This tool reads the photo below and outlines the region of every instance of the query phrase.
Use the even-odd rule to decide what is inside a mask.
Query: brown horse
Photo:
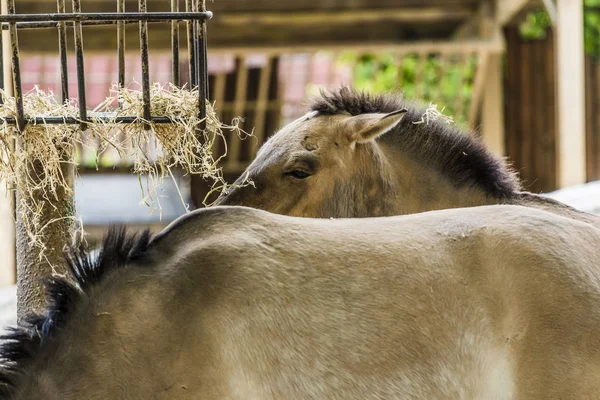
[[[307,115],[286,126],[263,145],[255,159],[236,183],[240,184],[248,176],[255,186],[233,187],[216,202],[222,205],[242,205],[288,215],[310,217],[361,217],[399,215],[441,209],[497,204],[515,204],[542,209],[600,226],[600,217],[578,211],[559,202],[521,190],[519,181],[503,160],[491,154],[478,138],[440,120],[427,122],[423,118],[424,111],[405,101],[399,95],[383,94],[372,96],[347,88],[343,88],[335,92],[323,93],[313,99]]]
[[[0,352],[0,398],[14,400],[198,399],[211,400],[240,399],[330,399],[357,400],[380,399],[469,399],[560,400],[600,398],[600,230],[592,225],[530,208],[511,206],[484,206],[382,218],[332,220],[290,217],[242,207],[217,207],[200,210],[180,219],[155,238],[123,235],[123,231],[111,231],[96,260],[79,251],[70,258],[77,284],[55,279],[50,286],[47,314],[31,319],[31,329],[18,328],[7,337]]]

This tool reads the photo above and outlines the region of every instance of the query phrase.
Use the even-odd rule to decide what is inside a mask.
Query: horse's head
[[[395,128],[408,111],[400,108],[389,112],[376,112],[353,115],[349,113],[327,113],[325,109],[312,111],[283,128],[263,145],[256,158],[228,192],[216,202],[223,205],[243,205],[289,215],[311,217],[353,217],[370,215],[378,207],[383,214],[382,193],[389,181],[389,170],[374,140]],[[249,179],[254,185],[242,186],[244,179]]]
[[[476,137],[440,120],[425,120],[427,111],[405,101],[397,94],[370,95],[347,88],[314,97],[311,112],[286,126],[267,141],[249,167],[236,182],[216,203],[223,205],[242,205],[288,215],[311,217],[366,217],[403,214],[438,209],[500,203],[514,195],[519,186],[517,179],[502,160],[491,154]],[[241,185],[247,177],[255,185]]]

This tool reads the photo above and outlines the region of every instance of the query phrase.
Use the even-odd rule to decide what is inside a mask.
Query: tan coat
[[[23,393],[16,399],[72,400],[117,399],[169,399],[238,400],[325,399],[356,400],[379,399],[507,399],[572,400],[600,399],[600,230],[591,225],[529,208],[513,206],[490,206],[465,209],[453,209],[399,217],[337,220],[296,218],[240,207],[218,207],[197,211],[172,224],[148,246],[141,260],[113,270],[90,289],[62,329],[42,349],[18,384]]]
[[[517,178],[503,160],[490,153],[475,135],[461,130],[440,120],[428,122],[422,118],[425,111],[406,101],[396,94],[367,95],[346,88],[316,96],[312,101],[311,112],[284,127],[263,145],[256,158],[231,188],[222,195],[216,204],[248,206],[286,215],[323,218],[364,217],[398,215],[450,208],[498,204],[515,204],[544,210],[600,226],[600,217],[584,213],[553,200],[523,191]],[[247,176],[252,182],[253,186],[243,185]]]

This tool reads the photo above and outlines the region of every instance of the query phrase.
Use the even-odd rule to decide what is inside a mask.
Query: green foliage
[[[444,113],[451,116],[459,123],[465,123],[468,118],[468,112],[472,93],[473,81],[477,65],[477,57],[459,57],[452,59],[443,59],[438,55],[421,56],[417,54],[411,54],[400,57],[388,53],[376,55],[371,54],[359,56],[351,52],[342,56],[341,61],[352,66],[354,83],[357,88],[372,92],[378,92],[394,90],[401,90],[407,98],[422,100],[433,103],[444,109]],[[584,0],[584,33],[586,53],[600,58],[600,0]],[[526,20],[518,27],[523,38],[533,40],[545,38],[552,24],[549,16],[544,8],[527,14]]]
[[[552,26],[552,22],[550,17],[546,10],[542,9],[543,10],[539,10],[531,12],[527,15],[525,21],[520,24],[519,29],[521,36],[526,39],[532,40],[546,38],[548,29]]]
[[[358,55],[351,53],[342,55],[340,61],[353,67],[353,83],[356,88],[370,92],[382,92],[400,90],[406,98],[433,103],[437,105],[440,110],[444,108],[444,114],[452,116],[457,123],[462,124],[467,122],[472,89],[477,63],[477,57],[460,55],[453,57],[442,57],[438,54],[410,54],[399,56],[390,53]]]
[[[600,0],[584,0],[584,33],[585,49],[586,53],[600,59]],[[551,20],[545,8],[531,12],[528,14],[525,20],[519,27],[520,33],[523,38],[531,40],[542,39],[546,37],[547,33],[551,26]]]
[[[600,58],[600,0],[589,0],[585,1],[586,7],[584,14],[584,31],[585,49],[586,53],[592,55],[597,58]]]

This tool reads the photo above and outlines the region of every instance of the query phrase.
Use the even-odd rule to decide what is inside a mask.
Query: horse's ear
[[[350,117],[347,121],[347,126],[349,137],[351,142],[362,143],[368,141],[373,140],[395,128],[408,111],[406,109],[402,109],[387,114],[379,113],[372,113],[362,114]]]

